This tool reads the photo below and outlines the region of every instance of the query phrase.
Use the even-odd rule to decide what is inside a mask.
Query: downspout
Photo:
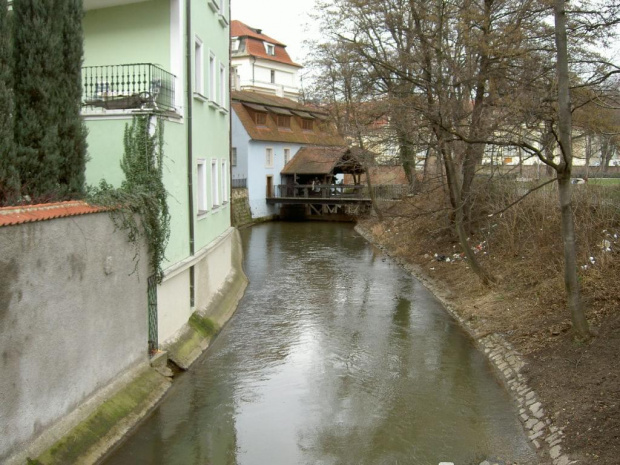
[[[190,256],[194,256],[195,250],[194,211],[193,188],[193,155],[192,100],[192,69],[191,52],[192,48],[191,27],[191,0],[186,0],[186,87],[187,91],[186,108],[187,146],[187,172],[189,223],[189,250]],[[194,265],[189,268],[190,274],[190,306],[195,307],[195,286]]]
[[[230,38],[231,5],[230,0],[228,3],[228,16],[229,22],[228,31],[228,56],[229,84],[228,95],[229,103],[228,107],[229,109],[228,125],[229,131],[229,151],[228,155],[229,165],[229,178],[230,180],[228,184],[229,196],[229,207],[230,225],[232,226],[234,221],[233,212],[232,183],[233,176],[232,173],[232,161],[231,157],[232,151],[232,115],[233,111],[232,104],[232,98],[231,93],[233,89],[232,86],[232,52]]]
[[[255,67],[256,57],[254,56],[252,56],[252,85],[254,88],[255,84]]]

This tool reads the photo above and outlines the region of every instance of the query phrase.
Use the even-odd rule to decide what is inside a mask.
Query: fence
[[[368,200],[370,197],[368,189],[366,185],[341,184],[316,184],[312,185],[277,185],[276,193],[278,198],[314,198],[353,199],[361,199]],[[397,184],[395,185],[381,185],[373,186],[374,195],[377,200],[391,200],[401,198],[412,193],[411,186]]]
[[[247,178],[237,178],[231,180],[231,184],[232,188],[247,188]]]
[[[174,111],[175,95],[175,76],[154,64],[144,63],[101,66],[90,66],[82,68],[83,106],[97,107],[111,110],[126,109],[147,109]]]

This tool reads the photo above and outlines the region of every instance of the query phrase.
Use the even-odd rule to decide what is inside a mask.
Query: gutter
[[[193,108],[192,91],[192,63],[191,50],[193,50],[191,32],[191,0],[186,0],[186,89],[187,87],[186,112],[187,142],[187,177],[188,193],[189,227],[189,252],[190,256],[194,256],[195,250],[194,206],[193,193],[193,127],[192,112]],[[195,302],[195,290],[194,286],[195,280],[193,264],[190,268],[190,306],[194,308]]]

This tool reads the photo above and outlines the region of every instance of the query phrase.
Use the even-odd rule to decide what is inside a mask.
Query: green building
[[[220,323],[233,310],[238,300],[226,298],[230,292],[238,293],[241,255],[237,231],[230,225],[230,159],[229,155],[230,119],[229,88],[229,0],[84,0],[85,15],[84,22],[83,114],[88,130],[89,159],[86,174],[88,184],[98,184],[101,178],[114,185],[120,185],[123,179],[120,163],[123,152],[123,135],[125,127],[136,114],[155,115],[164,122],[164,183],[168,192],[168,202],[171,215],[171,233],[163,268],[165,275],[156,292],[157,302],[149,316],[149,344],[168,348],[182,341],[191,315],[196,311]]]

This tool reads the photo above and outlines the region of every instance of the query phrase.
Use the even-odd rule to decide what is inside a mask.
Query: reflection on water
[[[179,378],[160,407],[106,463],[115,464],[236,464],[240,465],[349,464],[436,464],[441,460],[476,465],[489,456],[521,463],[536,463],[507,396],[495,380],[483,356],[425,288],[355,234],[350,225],[314,223],[270,223],[243,231],[245,268],[251,282],[237,312],[206,354],[186,373]]]

